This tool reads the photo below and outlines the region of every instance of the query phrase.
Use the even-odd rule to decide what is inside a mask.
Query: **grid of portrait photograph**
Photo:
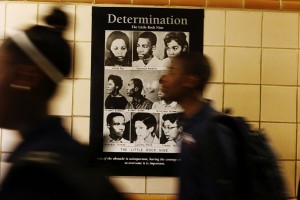
[[[160,88],[159,78],[166,73],[166,71],[171,64],[173,58],[185,53],[189,52],[189,32],[136,31],[106,30],[105,32],[104,81],[104,92],[103,135],[103,152],[162,153],[178,153],[180,149],[182,125],[178,121],[183,108],[176,102],[168,102],[163,99],[163,93]]]

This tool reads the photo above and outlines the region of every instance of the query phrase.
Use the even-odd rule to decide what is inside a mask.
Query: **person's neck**
[[[189,118],[191,117],[203,107],[204,103],[203,99],[202,98],[195,95],[187,97],[179,103],[184,110],[183,114],[184,116]]]
[[[144,99],[143,95],[141,94],[137,94],[133,97],[132,101],[135,102],[139,102],[143,99]]]
[[[177,142],[181,141],[182,137],[182,134],[178,134],[176,138],[174,140],[175,143],[179,143]]]
[[[46,114],[48,113],[40,113],[39,115],[35,115],[27,116],[27,119],[23,121],[20,121],[19,125],[18,123],[18,129],[23,137],[26,137],[32,128],[39,124],[39,123],[49,117],[50,116]]]
[[[154,137],[154,135],[153,137],[151,133],[150,132],[149,136],[144,139],[145,143],[149,144],[153,143]]]
[[[112,92],[110,95],[113,97],[117,97],[120,96],[118,91],[114,91],[116,92]]]
[[[122,136],[118,136],[114,134],[111,134],[108,136],[112,137],[110,138],[117,141],[122,139]]]
[[[146,66],[154,56],[152,55],[151,54],[148,58],[144,58],[143,61],[143,62]]]

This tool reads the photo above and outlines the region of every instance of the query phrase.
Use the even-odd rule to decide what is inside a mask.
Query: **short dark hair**
[[[107,124],[111,124],[114,117],[115,117],[119,116],[124,117],[125,120],[125,118],[123,114],[121,113],[116,112],[112,112],[108,114],[106,120]]]
[[[199,82],[196,89],[198,89],[202,93],[207,83],[211,76],[212,71],[210,63],[207,57],[201,52],[190,52],[186,54],[183,54],[175,58],[175,59],[180,61],[182,65],[184,74],[191,74],[199,77]]]
[[[142,33],[137,37],[140,38],[148,38],[150,40],[151,44],[152,45],[156,45],[157,41],[157,36],[152,32],[147,31]]]
[[[152,134],[155,133],[157,126],[157,121],[153,114],[149,113],[138,113],[134,114],[132,119],[133,123],[133,124],[137,121],[141,121],[146,125],[147,129],[152,128],[150,127],[154,127],[154,128],[152,132]],[[153,134],[152,136],[154,136]]]
[[[164,42],[165,46],[173,40],[177,42],[181,47],[182,47],[186,46],[184,47],[188,48],[188,43],[186,38],[187,38],[186,34],[183,32],[171,32],[167,33],[164,39]]]
[[[138,89],[139,87],[138,92],[142,93],[141,92],[143,88],[143,83],[141,79],[137,78],[135,78],[131,79],[132,83],[133,81],[134,87],[138,87]]]
[[[164,114],[162,117],[163,121],[165,121],[169,120],[172,124],[176,122],[178,128],[180,125],[180,120],[179,122],[180,114],[178,113],[167,113],[169,114]]]
[[[120,76],[111,74],[110,76],[109,74],[108,81],[111,80],[114,82],[115,86],[119,86],[118,90],[120,90],[121,89],[123,85],[123,81],[121,77]]]
[[[123,39],[127,48],[129,48],[129,38],[124,32],[118,31],[113,31],[112,34],[111,32],[107,38],[106,46],[107,50],[112,50],[110,49],[113,41],[117,39]]]

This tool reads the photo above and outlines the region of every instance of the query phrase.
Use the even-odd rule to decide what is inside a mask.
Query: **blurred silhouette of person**
[[[172,59],[180,55],[188,53],[188,46],[187,37],[185,33],[183,32],[170,32],[166,34],[164,39],[165,49],[165,58],[161,61],[163,62],[163,66],[166,67],[170,66],[171,62]]]
[[[216,169],[222,168],[227,169],[228,175],[234,180],[237,176],[237,167],[236,163],[237,158],[233,138],[229,136],[233,134],[229,127],[216,124],[217,134],[223,137],[220,139],[225,148],[219,149],[221,145],[217,145],[209,139],[212,132],[210,131],[211,117],[217,113],[217,112],[202,96],[204,90],[211,75],[211,67],[207,58],[201,53],[192,52],[187,54],[178,56],[173,59],[167,74],[159,78],[162,85],[162,90],[164,94],[163,99],[170,101],[177,101],[183,108],[183,113],[180,121],[183,125],[182,132],[181,157],[180,173],[180,181],[179,200],[226,200],[232,198],[228,198],[226,183],[215,181]],[[240,191],[236,191],[232,188],[234,192],[232,197],[238,197]],[[216,163],[219,168],[213,167]],[[229,183],[230,188],[235,186]],[[227,182],[233,181],[231,179]]]
[[[152,109],[158,111],[173,111],[182,112],[182,107],[175,101],[169,101],[163,100],[163,95],[164,95],[162,91],[161,90],[161,85],[159,85],[158,91],[157,93],[158,97],[158,101],[154,102],[152,106]]]
[[[150,113],[137,113],[133,115],[132,122],[133,127],[135,135],[135,136],[132,137],[134,141],[134,143],[151,144],[159,144],[159,140],[157,135],[156,133],[157,125],[157,121],[154,115]]]
[[[82,179],[76,179],[85,171],[76,169],[87,169],[95,159],[90,153],[87,146],[83,145],[72,139],[71,134],[64,129],[60,118],[48,115],[48,102],[55,93],[58,83],[68,75],[71,69],[71,51],[67,41],[62,36],[68,24],[68,18],[66,14],[56,7],[45,19],[47,26],[35,25],[23,31],[16,31],[4,40],[0,48],[0,128],[18,130],[23,140],[10,155],[7,160],[11,165],[1,185],[0,200],[31,200],[35,199],[44,200],[62,200],[69,199],[78,200],[87,199],[95,193],[99,198],[110,199],[123,199],[120,194],[110,187],[108,181],[103,177],[95,179],[89,179],[89,182],[85,182],[89,188],[81,185]],[[94,184],[97,190],[86,194],[86,190],[91,191]]]
[[[107,126],[109,130],[109,135],[104,136],[104,143],[129,143],[129,140],[124,139],[123,137],[125,130],[126,127],[125,122],[125,118],[123,114],[121,113],[113,112],[108,114],[106,119],[107,123]]]
[[[128,96],[131,97],[132,97],[132,101],[128,102],[127,106],[126,104],[126,109],[151,109],[153,104],[153,102],[144,97],[142,93],[144,87],[142,82],[141,80],[137,78],[134,78],[129,81],[126,91]]]
[[[113,31],[108,37],[106,43],[106,49],[108,50],[109,54],[105,61],[105,66],[131,66],[131,59],[132,61],[131,55],[129,51],[129,47],[130,41],[129,43],[129,38],[124,32],[120,31]]]
[[[163,114],[162,117],[163,122],[162,125],[162,129],[163,133],[160,139],[160,143],[163,144],[175,146],[181,146],[182,138],[181,132],[182,130],[182,126],[180,123],[180,114],[178,113],[169,113],[167,114]]]
[[[153,32],[148,32],[148,31],[140,34],[138,37],[136,49],[136,51],[138,55],[139,60],[133,61],[132,66],[135,67],[139,68],[148,67],[161,67],[161,60],[158,59],[153,53],[154,50],[156,49],[157,37]]]
[[[123,85],[123,81],[121,77],[116,75],[109,75],[108,80],[108,82],[106,88],[108,95],[106,99],[105,100],[105,108],[108,109],[125,109],[126,106],[128,102],[126,98],[122,95],[119,92]]]

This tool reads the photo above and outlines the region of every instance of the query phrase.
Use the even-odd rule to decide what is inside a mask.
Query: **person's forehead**
[[[174,41],[176,40],[171,40],[168,44],[167,42],[167,46],[179,46],[178,42]]]
[[[148,38],[139,38],[138,41],[138,43],[145,44],[151,44],[150,39]]]
[[[140,124],[145,125],[145,122],[141,120],[136,120],[135,122],[136,124]]]
[[[131,79],[128,83],[128,85],[134,85],[133,79],[132,81]]]
[[[114,118],[113,116],[113,121],[124,121],[124,117],[122,116],[115,116]]]
[[[125,44],[125,41],[123,39],[119,38],[115,39],[112,43],[112,45],[121,45]]]
[[[113,83],[114,85],[114,83],[113,79],[109,79],[108,81],[109,83]]]

